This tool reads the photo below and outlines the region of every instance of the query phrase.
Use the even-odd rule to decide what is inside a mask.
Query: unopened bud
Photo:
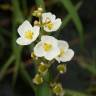
[[[60,71],[58,72],[62,74],[66,72],[66,65],[65,64],[61,64],[57,66],[57,70]]]
[[[39,12],[43,12],[43,10],[40,6],[38,9]]]
[[[37,86],[38,85],[43,83],[43,79],[41,75],[40,74],[36,74],[33,80],[33,84],[34,82]]]
[[[42,63],[38,66],[38,72],[40,72],[42,74],[46,73],[48,70],[48,66],[46,64]]]
[[[57,95],[58,96],[63,96],[64,95],[64,91],[62,85],[59,83],[57,84],[53,87],[53,93]]]

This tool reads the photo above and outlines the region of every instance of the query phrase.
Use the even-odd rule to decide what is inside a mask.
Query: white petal
[[[34,26],[32,29],[32,31],[34,34],[32,41],[35,41],[39,35],[39,33],[40,27],[38,26]]]
[[[69,46],[69,43],[68,45],[67,41],[62,40],[58,40],[58,46],[60,49],[64,49],[64,53],[65,52],[68,50]]]
[[[47,60],[51,60],[57,57],[60,53],[60,51],[58,47],[56,48],[54,48],[51,52],[47,53],[46,53],[45,57]]]
[[[45,22],[48,17],[51,21],[54,21],[56,17],[56,16],[51,13],[52,12],[46,12],[48,13],[43,13],[42,16],[42,22]]]
[[[60,18],[56,19],[53,23],[54,23],[54,28],[53,26],[52,31],[57,31],[61,25],[62,23]]]
[[[32,26],[29,21],[25,20],[19,27],[17,30],[20,36],[23,37],[24,37],[24,33],[29,30],[32,30]]]
[[[17,44],[22,45],[28,45],[32,43],[32,41],[30,40],[24,39],[26,38],[19,37],[16,41]]]
[[[44,42],[46,42],[50,43],[54,46],[58,46],[58,42],[56,38],[52,36],[44,35],[41,37],[41,41]]]
[[[58,61],[58,63],[62,62],[60,60],[60,57],[58,57],[54,58]]]
[[[61,60],[59,61],[65,62],[70,61],[74,55],[74,51],[72,49],[68,49],[65,53],[63,57],[59,59]]]
[[[56,31],[58,30],[62,23],[60,18],[57,19],[52,22],[53,24],[53,28],[52,29],[48,29],[48,27],[44,26],[44,30],[47,32],[51,32]]]
[[[45,55],[45,53],[43,49],[42,48],[42,42],[39,42],[39,44],[38,42],[34,48],[34,53],[37,57],[41,57]]]

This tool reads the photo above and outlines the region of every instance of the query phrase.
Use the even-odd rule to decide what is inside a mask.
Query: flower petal
[[[56,21],[52,23],[54,23],[54,27],[53,27],[52,31],[57,31],[61,25],[62,23],[60,18],[59,18],[55,20]]]
[[[52,29],[48,29],[48,27],[44,26],[44,30],[47,32],[51,32],[56,31],[58,30],[62,23],[60,18],[57,19],[52,22],[53,24],[53,28]]]
[[[34,34],[32,41],[35,41],[39,35],[40,26],[39,28],[39,26],[34,26],[32,29],[32,30]]]
[[[65,62],[70,61],[74,55],[74,51],[72,49],[68,49],[65,53],[63,57],[59,59],[61,60],[59,61]]]
[[[51,13],[52,12],[46,12],[48,13],[43,13],[42,16],[42,22],[46,23],[45,22],[48,17],[51,21],[54,21],[56,17],[56,16]]]
[[[45,57],[47,60],[51,60],[58,56],[60,53],[60,51],[58,47],[56,48],[55,48],[50,52],[45,55]]]
[[[24,39],[26,38],[19,37],[16,41],[17,44],[22,45],[28,45],[32,43],[32,41],[30,40]]]
[[[54,46],[58,46],[58,42],[56,38],[52,36],[44,35],[41,37],[41,41],[44,42],[46,42],[50,43]]]
[[[65,52],[68,50],[69,46],[69,43],[68,45],[67,41],[62,40],[58,40],[58,46],[60,49],[64,49],[64,53]]]
[[[23,37],[24,37],[24,33],[29,30],[32,30],[32,26],[29,21],[25,20],[19,27],[17,30],[20,36]]]
[[[42,48],[42,42],[39,42],[39,44],[38,42],[34,48],[34,53],[37,57],[41,57],[45,55],[46,54]]]

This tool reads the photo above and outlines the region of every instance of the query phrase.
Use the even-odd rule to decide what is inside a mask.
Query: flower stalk
[[[65,62],[69,61],[73,58],[74,54],[74,52],[73,50],[69,48],[69,45],[67,41],[61,40],[56,39],[54,36],[50,36],[47,34],[53,32],[58,31],[62,23],[61,19],[60,18],[56,18],[56,16],[50,12],[45,13],[41,7],[40,7],[32,13],[32,16],[39,18],[38,22],[36,19],[33,23],[34,23],[34,26],[32,26],[30,22],[27,20],[26,20],[21,24],[17,30],[20,36],[21,37],[17,38],[16,43],[20,45],[30,45],[36,41],[36,45],[34,44],[33,50],[31,54],[32,59],[35,66],[35,74],[33,78],[32,77],[32,81],[36,87],[36,96],[46,96],[44,95],[48,94],[48,96],[52,96],[54,94],[59,96],[63,96],[64,95],[64,91],[62,85],[63,84],[58,83],[60,74],[62,74],[66,72],[66,66],[63,64],[58,64],[61,62]],[[50,76],[50,68],[54,62],[58,62],[57,70],[58,72],[57,76],[52,81],[52,78]],[[51,84],[52,83],[54,84]]]

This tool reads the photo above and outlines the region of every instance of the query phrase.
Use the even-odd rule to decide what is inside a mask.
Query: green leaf
[[[14,66],[15,66],[14,72],[13,75],[13,80],[12,84],[14,85],[15,84],[18,73],[20,67],[21,59],[21,55],[22,47],[17,46],[16,42],[17,36],[17,31],[16,30],[18,22],[20,23],[25,20],[24,19],[24,18],[22,13],[20,9],[19,2],[18,0],[14,0],[12,3],[13,7],[13,19],[12,26],[13,24],[12,29],[13,33],[12,38],[12,44],[13,54],[15,55],[15,59],[16,61]]]
[[[15,58],[13,54],[12,56],[10,56],[6,63],[4,65],[0,72],[0,80],[2,80],[5,75],[8,68],[12,63]]]
[[[19,68],[20,70],[21,58],[21,52],[22,48],[20,48],[22,47],[18,48],[18,50],[15,55],[16,57],[15,68],[14,69],[13,80],[12,84],[15,85],[16,79],[18,74]]]
[[[28,82],[31,87],[34,91],[36,90],[35,87],[32,82],[32,79],[26,70],[26,69],[23,63],[22,62],[20,69],[21,76],[25,79],[24,80]]]
[[[91,58],[87,60],[87,59],[83,57],[79,57],[78,61],[81,67],[89,71],[92,75],[96,76],[96,60],[95,62],[96,59],[93,60],[95,61],[92,61],[92,58]],[[89,60],[89,61],[88,62],[88,60]]]
[[[83,47],[84,39],[83,41],[84,38],[83,27],[79,17],[77,13],[76,9],[73,5],[71,1],[72,0],[60,0],[61,2],[64,6],[68,12],[75,25],[77,30],[78,30],[80,39],[81,47]]]
[[[89,96],[89,95],[84,93],[72,90],[65,90],[65,95],[63,96]]]
[[[24,18],[22,13],[20,9],[19,0],[12,0],[13,9],[13,13],[15,20],[14,18],[14,22],[17,22],[15,23],[19,22],[20,23],[24,21]]]
[[[59,31],[57,34],[56,32],[56,37],[60,36],[59,35],[59,33],[60,31],[61,33],[61,29],[67,26],[68,23],[70,22],[71,18],[70,14],[69,14],[65,17],[64,18],[62,21],[62,24],[59,30],[57,31]],[[76,5],[75,9],[78,11],[82,4],[82,2],[80,2]]]

